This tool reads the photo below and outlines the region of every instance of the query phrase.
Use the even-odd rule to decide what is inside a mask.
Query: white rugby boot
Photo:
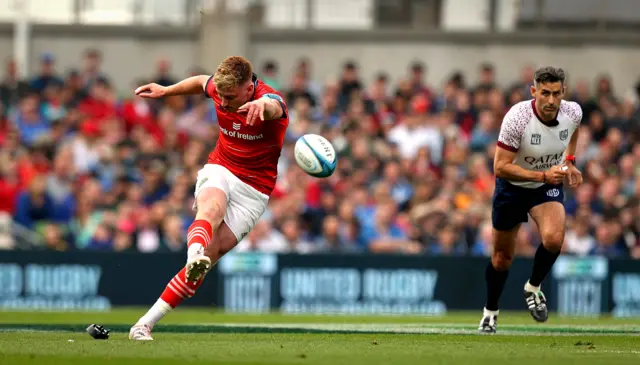
[[[204,254],[204,247],[200,244],[192,244],[189,248],[187,254],[187,259],[185,277],[187,282],[196,282],[202,278],[210,270],[212,266],[210,258]]]
[[[151,328],[149,325],[143,324],[141,325],[134,325],[131,329],[130,328],[129,339],[133,340],[142,341],[149,341],[153,340],[152,336],[151,335]]]

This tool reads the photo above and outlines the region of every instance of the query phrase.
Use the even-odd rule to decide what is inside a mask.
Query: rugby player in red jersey
[[[158,321],[185,299],[194,295],[209,270],[221,257],[232,249],[253,227],[264,212],[277,178],[277,165],[281,152],[288,123],[287,108],[280,94],[257,78],[249,61],[242,57],[234,56],[226,59],[220,64],[213,76],[202,75],[188,78],[176,84],[166,87],[155,84],[144,85],[135,90],[135,95],[147,98],[161,98],[166,96],[198,94],[202,92],[214,102],[221,134],[215,148],[209,156],[208,162],[198,173],[195,191],[195,220],[188,230],[188,248],[186,265],[169,283],[155,304],[131,329],[129,338],[135,340],[152,340],[151,330]]]

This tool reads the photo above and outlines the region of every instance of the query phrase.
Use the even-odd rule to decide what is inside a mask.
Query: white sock
[[[489,310],[485,308],[483,310],[483,315],[484,317],[491,316],[498,316],[499,312],[499,310],[493,311]]]
[[[536,293],[540,292],[540,286],[537,287],[533,286],[527,280],[527,283],[525,285],[524,290],[528,292],[532,292]]]
[[[155,304],[151,307],[147,313],[139,319],[136,325],[147,325],[152,328],[156,323],[172,310],[172,307],[162,299],[158,299]]]

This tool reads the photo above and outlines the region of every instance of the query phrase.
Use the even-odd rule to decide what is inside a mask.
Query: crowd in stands
[[[393,85],[383,70],[373,81],[360,78],[357,61],[336,65],[335,82],[321,83],[310,78],[311,61],[301,59],[291,81],[282,79],[275,61],[254,67],[260,78],[283,93],[290,109],[290,123],[279,167],[279,179],[264,217],[239,244],[236,251],[353,253],[364,252],[422,255],[489,255],[491,250],[491,200],[494,187],[493,158],[502,117],[513,103],[529,99],[533,68],[527,65],[510,85],[497,85],[492,64],[479,66],[479,84],[466,81],[477,76],[454,73],[444,85],[429,85],[427,65],[416,62],[408,66],[406,78]],[[0,210],[10,234],[0,239],[2,248],[40,247],[51,250],[134,251],[146,253],[186,251],[186,230],[195,217],[192,208],[195,177],[219,136],[213,103],[202,95],[151,100],[116,93],[108,75],[102,73],[100,51],[92,50],[86,52],[83,68],[64,72],[56,68],[55,55],[42,55],[40,73],[31,80],[18,80],[15,64],[8,61],[0,89]],[[592,80],[569,80],[565,99],[579,102],[584,112],[576,157],[586,182],[576,190],[566,188],[567,232],[564,251],[573,254],[640,258],[640,90],[618,91],[605,75]],[[292,155],[294,141],[305,133],[320,133],[332,141],[340,157],[336,174],[326,179],[311,178],[295,165]],[[519,232],[516,255],[532,256],[540,242],[532,219]],[[189,75],[172,75],[169,62],[160,60],[154,77],[135,81],[169,85]]]

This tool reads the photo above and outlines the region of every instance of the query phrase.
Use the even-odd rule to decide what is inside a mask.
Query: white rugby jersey
[[[565,158],[564,153],[575,130],[579,127],[582,117],[582,110],[579,103],[562,100],[560,106],[555,125],[545,125],[539,116],[534,105],[535,100],[529,100],[514,104],[504,118],[501,126],[497,146],[516,153],[513,163],[525,169],[537,171],[545,171],[555,165],[563,165]],[[508,181],[512,184],[527,188],[539,188],[544,183],[527,181]]]

